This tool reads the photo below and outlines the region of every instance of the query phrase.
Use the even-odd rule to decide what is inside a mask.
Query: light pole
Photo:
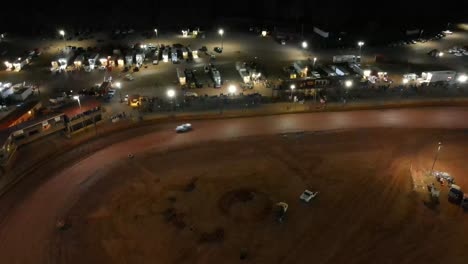
[[[297,87],[293,84],[290,85],[291,95],[291,100],[293,100],[293,90]]]
[[[82,109],[79,96],[78,95],[74,95],[76,96],[73,96],[73,98],[75,101],[76,99],[79,105],[80,110],[80,114],[82,114]],[[84,121],[84,116],[82,116],[81,123],[82,123],[82,127],[83,129],[85,128]]]
[[[314,56],[313,63],[313,70],[315,70],[315,64],[317,60],[316,56],[315,58]]]
[[[235,94],[237,90],[236,86],[234,85],[230,85],[228,88],[228,90],[229,94],[234,95],[235,95]]]
[[[221,37],[221,49],[223,49],[223,40],[224,30],[223,29],[219,29],[218,32],[218,33]]]
[[[82,111],[80,100],[79,96],[77,95],[73,96],[73,99],[76,100],[77,100],[78,104],[79,104],[80,112]]]
[[[116,84],[117,89],[118,87],[120,99],[120,103],[124,102],[123,101],[121,93],[121,84],[122,83],[118,82]]]
[[[431,170],[431,175],[433,175],[433,170],[436,162],[438,158],[439,153],[442,146],[442,143],[440,142],[439,141],[437,151],[435,156],[434,159]]]
[[[171,100],[172,105],[173,103],[173,107],[170,109],[173,110],[175,108],[174,103],[175,94],[176,94],[174,89],[171,89],[167,90],[167,95]]]
[[[61,35],[63,40],[65,40],[64,35],[65,37],[65,31],[63,30],[59,30],[59,34]]]
[[[362,41],[358,41],[358,43],[357,43],[359,47],[359,56],[361,61],[362,61],[361,56],[362,58],[362,47],[365,43]]]
[[[155,28],[154,31],[157,38],[158,36],[158,30]]]

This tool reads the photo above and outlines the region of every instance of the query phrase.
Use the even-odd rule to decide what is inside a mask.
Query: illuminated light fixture
[[[457,82],[464,83],[468,80],[468,76],[464,74],[462,75],[460,75],[457,80],[459,81]]]
[[[236,90],[237,90],[236,86],[232,85],[231,84],[228,88],[229,93],[231,94],[235,94]]]
[[[171,89],[170,88],[167,92],[167,96],[170,98],[176,97],[175,96],[175,90]]]

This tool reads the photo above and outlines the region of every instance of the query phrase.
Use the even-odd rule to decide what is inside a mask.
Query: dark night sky
[[[347,1],[338,0],[334,1],[326,0],[319,1],[303,0],[237,0],[206,0],[152,1],[146,0],[118,2],[119,1],[36,1],[31,3],[10,1],[2,13],[7,17],[2,20],[16,21],[12,23],[2,23],[5,30],[14,30],[18,28],[34,31],[41,27],[53,27],[71,25],[101,27],[112,27],[120,25],[127,25],[135,27],[150,28],[154,25],[168,25],[181,26],[198,24],[207,25],[220,22],[227,17],[247,18],[256,19],[256,23],[267,23],[271,21],[303,22],[310,25],[318,24],[331,25],[345,25],[374,22],[388,24],[413,24],[433,22],[454,22],[464,18],[468,18],[468,1],[452,0],[437,2],[441,4],[432,4],[427,1],[408,1],[404,2],[390,1],[372,1],[367,3],[363,0]]]

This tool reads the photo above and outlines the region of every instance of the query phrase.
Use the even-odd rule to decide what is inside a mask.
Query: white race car
[[[305,190],[300,196],[300,200],[302,200],[307,203],[311,201],[313,199],[318,195],[318,192],[314,192],[307,190]]]
[[[175,131],[178,133],[182,133],[187,132],[193,129],[192,128],[192,127],[190,123],[185,123],[187,124],[183,124],[176,127]]]

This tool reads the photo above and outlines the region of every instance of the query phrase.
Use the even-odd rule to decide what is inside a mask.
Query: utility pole
[[[433,175],[433,170],[436,162],[438,158],[439,153],[442,146],[442,143],[440,142],[439,141],[437,151],[435,156],[434,159],[431,170],[431,175]]]

